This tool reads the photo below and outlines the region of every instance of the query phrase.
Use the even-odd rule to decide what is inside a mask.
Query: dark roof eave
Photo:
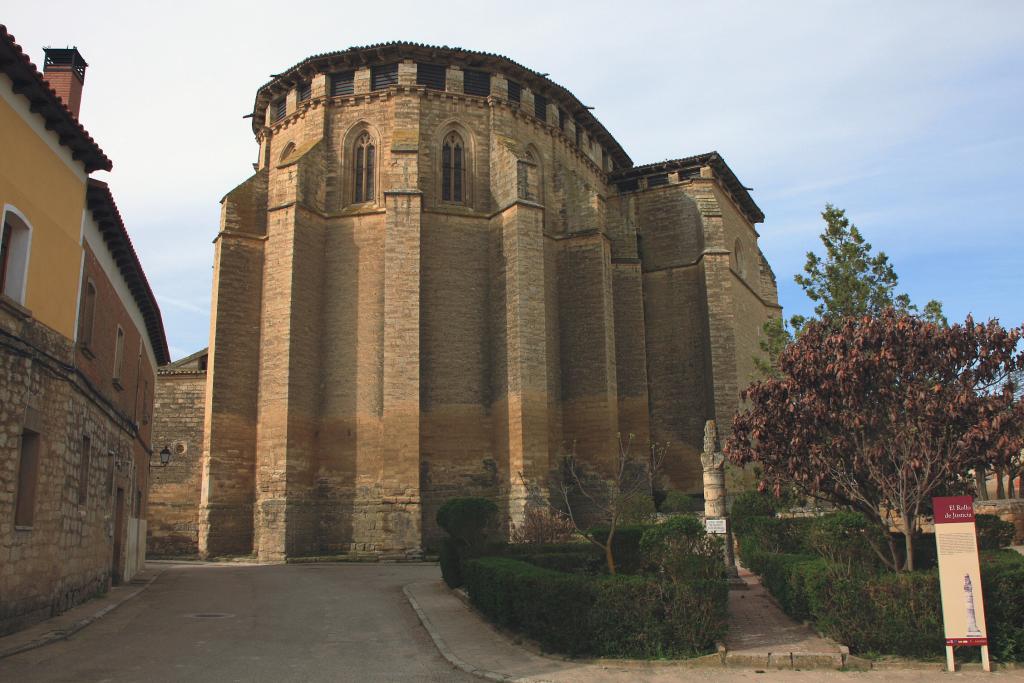
[[[707,153],[683,158],[653,163],[615,171],[609,176],[609,182],[613,183],[656,173],[693,169],[697,169],[703,166],[710,166],[723,185],[752,223],[763,223],[765,219],[764,214],[749,194],[749,189],[743,185],[719,153],[713,150]]]
[[[400,41],[352,47],[346,50],[323,53],[309,57],[282,72],[258,89],[253,110],[253,130],[256,134],[262,127],[262,113],[272,100],[271,92],[278,84],[286,84],[290,87],[307,76],[320,71],[343,58],[347,61],[358,59],[358,64],[352,64],[353,68],[405,57],[437,60],[442,58],[442,53],[464,63],[469,67],[498,66],[505,67],[506,75],[519,79],[536,92],[547,95],[554,94],[556,98],[568,101],[574,108],[568,112],[574,119],[582,121],[591,134],[607,148],[619,168],[631,168],[634,162],[611,134],[579,99],[567,89],[544,76],[504,56],[452,47],[438,46]]]
[[[58,136],[60,144],[70,149],[74,160],[82,162],[87,173],[99,170],[111,171],[113,163],[106,155],[47,82],[4,25],[0,24],[0,68],[11,80],[14,85],[14,91],[28,100],[32,112],[41,116],[47,129],[55,132]]]
[[[87,193],[87,205],[102,234],[107,247],[114,256],[121,274],[127,282],[132,295],[142,314],[158,367],[166,365],[170,358],[165,332],[159,307],[146,277],[108,185],[101,181],[89,178]]]

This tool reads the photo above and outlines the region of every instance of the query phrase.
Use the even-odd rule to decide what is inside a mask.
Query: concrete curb
[[[402,587],[405,596],[442,657],[457,669],[486,680],[497,681],[505,683],[512,683],[520,680],[519,678],[487,670],[474,667],[460,658],[451,651],[434,627],[416,599],[409,590],[410,583]]]
[[[33,640],[8,647],[0,650],[0,660],[11,656],[36,649],[54,642],[67,639],[108,614],[146,590],[166,570],[162,568],[157,571],[136,589],[120,597],[117,602],[105,605],[92,614],[75,621],[65,628],[51,631]],[[17,637],[16,632],[7,637]]]

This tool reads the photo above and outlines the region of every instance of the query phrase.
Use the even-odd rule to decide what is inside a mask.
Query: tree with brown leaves
[[[1024,406],[1014,398],[1013,374],[1024,367],[1024,353],[1019,349],[1024,327],[1006,330],[996,320],[981,325],[968,317],[965,323],[946,327],[889,308],[879,315],[810,322],[801,336],[780,354],[780,376],[752,384],[743,394],[750,408],[737,416],[725,451],[734,464],[756,463],[765,471],[762,486],[780,489],[791,486],[806,495],[862,512],[888,533],[891,515],[906,538],[903,555],[890,539],[888,552],[876,547],[879,557],[893,570],[913,570],[913,544],[921,514],[927,512],[931,496],[963,486],[972,467],[987,463],[994,467],[1020,453]]]

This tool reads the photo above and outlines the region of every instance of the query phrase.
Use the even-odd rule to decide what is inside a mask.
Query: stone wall
[[[998,516],[1002,520],[1012,523],[1015,528],[1014,545],[1024,545],[1024,498],[1002,500],[991,500],[987,501],[975,500],[974,507],[976,514],[989,514]]]
[[[206,378],[206,370],[176,368],[161,371],[157,377],[154,408],[153,441],[155,454],[151,477],[148,513],[147,555],[156,558],[198,555],[198,532]],[[165,448],[171,452],[167,465],[157,466],[160,451]]]
[[[73,365],[72,342],[32,319],[30,313],[5,297],[0,299],[0,529],[0,636],[58,614],[95,595],[106,591],[112,581],[127,581],[141,565],[138,532],[144,532],[144,495],[148,454],[130,417],[115,409]],[[22,470],[22,447],[34,439],[38,474],[33,486],[18,486]],[[15,520],[19,494],[30,500],[35,499],[28,519]]]

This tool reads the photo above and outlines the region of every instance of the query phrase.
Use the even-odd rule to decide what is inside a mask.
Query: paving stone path
[[[729,594],[729,630],[725,642],[730,654],[756,655],[774,653],[794,653],[824,655],[842,655],[842,649],[833,641],[820,637],[810,628],[786,615],[769,595],[756,576],[745,568],[739,567],[740,577],[746,586],[745,590],[731,590]]]

